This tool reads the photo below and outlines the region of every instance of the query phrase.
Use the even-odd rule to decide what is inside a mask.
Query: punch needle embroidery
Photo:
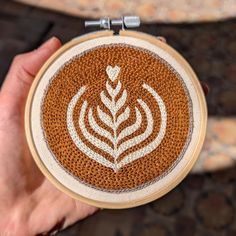
[[[202,146],[206,129],[206,122],[207,114],[204,97],[196,77],[187,62],[173,49],[152,36],[136,32],[121,30],[118,35],[109,30],[87,35],[74,39],[63,47],[44,66],[38,74],[27,101],[25,116],[26,131],[27,137],[33,156],[43,173],[56,185],[65,192],[81,201],[101,207],[121,208],[140,205],[160,197],[169,191],[184,178],[196,160]],[[133,25],[137,19],[132,16],[109,22],[122,22],[122,26]],[[100,19],[106,27],[109,18]]]
[[[117,171],[124,166],[138,159],[146,156],[158,147],[165,135],[167,123],[167,114],[165,105],[162,99],[154,89],[150,85],[143,83],[142,88],[151,95],[154,102],[159,109],[151,109],[147,104],[144,99],[138,97],[137,102],[140,106],[143,112],[136,106],[132,109],[127,105],[127,101],[129,98],[129,92],[123,86],[121,82],[118,78],[121,70],[122,69],[118,66],[113,67],[108,64],[106,71],[108,78],[105,84],[105,90],[101,91],[100,96],[101,103],[106,107],[109,112],[107,112],[98,105],[96,109],[92,109],[86,100],[81,102],[82,104],[77,122],[79,123],[80,133],[77,132],[73,118],[74,110],[76,105],[86,91],[86,85],[82,86],[74,96],[69,103],[67,111],[67,128],[72,140],[79,150],[90,158],[106,167],[111,168],[115,171]],[[144,147],[140,148],[135,148],[136,146],[144,141],[152,135],[155,124],[152,112],[160,112],[161,122],[159,131],[154,139]],[[81,135],[91,144],[97,148],[110,155],[114,161],[110,161],[101,154],[96,152],[82,141]],[[127,121],[130,117],[131,110],[135,110],[135,122],[129,126],[125,127],[119,132],[118,131],[123,122]],[[144,132],[128,139],[126,138],[140,129],[144,118],[141,114],[145,114],[145,118],[147,122]],[[95,136],[93,133],[97,134],[105,138],[111,142],[112,146]],[[129,149],[133,150],[120,160],[118,159],[123,153]],[[89,125],[93,132],[94,133],[89,132],[85,123],[85,119],[88,119]],[[96,111],[100,122],[97,122],[94,115]],[[105,124],[108,129],[103,128]],[[103,125],[98,125],[101,121]],[[113,87],[115,82],[117,86]]]
[[[123,44],[114,44],[107,46],[100,46],[73,57],[57,69],[54,76],[49,80],[43,92],[41,111],[41,128],[44,134],[43,139],[51,156],[48,160],[57,162],[52,168],[58,168],[75,181],[98,190],[120,193],[139,190],[163,180],[168,176],[183,159],[189,144],[192,140],[193,120],[193,109],[191,97],[186,86],[186,82],[171,65],[156,54],[142,48]]]

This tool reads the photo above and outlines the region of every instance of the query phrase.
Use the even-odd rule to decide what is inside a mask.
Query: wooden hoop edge
[[[58,57],[67,50],[75,45],[91,39],[108,36],[112,36],[114,32],[112,31],[100,31],[91,33],[73,39],[64,45],[49,58],[37,74],[30,89],[27,99],[25,109],[25,131],[27,142],[34,160],[40,170],[51,183],[61,191],[75,199],[94,206],[102,208],[117,209],[129,208],[139,206],[155,200],[166,194],[179,184],[187,175],[197,160],[203,145],[206,133],[207,119],[207,109],[205,97],[199,81],[193,70],[186,60],[174,49],[165,43],[162,42],[155,37],[144,33],[133,31],[120,31],[120,36],[125,36],[134,37],[145,40],[160,47],[169,53],[178,61],[179,61],[188,74],[196,88],[196,92],[198,96],[198,100],[200,105],[201,123],[201,131],[197,143],[190,160],[183,170],[173,182],[161,190],[141,199],[130,202],[116,203],[102,202],[84,197],[72,191],[62,184],[53,176],[42,162],[37,152],[32,136],[30,121],[32,99],[38,84],[42,76],[47,69],[53,62]]]

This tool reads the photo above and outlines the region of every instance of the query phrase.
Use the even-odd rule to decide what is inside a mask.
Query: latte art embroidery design
[[[86,91],[86,85],[81,87],[73,97],[69,103],[67,110],[67,128],[71,138],[79,150],[87,156],[102,165],[117,171],[124,166],[132,162],[149,154],[157,148],[163,139],[165,135],[167,123],[167,114],[165,105],[162,99],[152,87],[145,83],[143,83],[142,88],[151,95],[157,109],[153,111],[142,98],[137,99],[137,102],[143,110],[147,124],[145,130],[140,134],[127,140],[125,139],[139,130],[144,119],[138,107],[134,106],[135,116],[136,118],[134,123],[124,128],[119,133],[118,130],[122,123],[129,119],[131,110],[126,104],[129,97],[129,91],[123,88],[122,84],[118,78],[121,68],[117,66],[113,67],[108,64],[106,71],[108,78],[105,85],[105,90],[101,91],[100,96],[101,103],[106,107],[109,112],[104,111],[99,105],[94,109],[91,108],[86,100],[82,102],[82,104],[77,121],[81,134],[77,132],[74,122],[73,117],[74,110],[76,105]],[[142,142],[152,135],[155,123],[153,117],[153,112],[160,112],[161,120],[160,129],[155,138],[149,144],[137,150],[134,147]],[[102,155],[96,152],[82,141],[80,134],[91,144],[97,148],[110,155],[113,159],[113,161],[108,160]],[[96,137],[86,128],[85,119],[88,119],[89,125],[93,132],[109,140],[112,144],[112,146]],[[99,119],[108,128],[113,131],[111,132],[99,125],[94,116],[95,111]],[[120,160],[118,159],[126,150],[134,148],[134,151],[129,153]]]

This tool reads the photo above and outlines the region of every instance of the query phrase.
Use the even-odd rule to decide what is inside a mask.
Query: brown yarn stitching
[[[48,144],[54,155],[63,167],[73,175],[77,177],[84,182],[101,189],[113,190],[132,189],[149,182],[164,174],[173,164],[177,159],[190,137],[191,118],[189,112],[189,99],[181,81],[175,72],[166,65],[163,61],[144,51],[137,48],[117,45],[106,47],[101,47],[77,57],[72,60],[63,67],[57,74],[50,83],[43,102],[42,113],[42,118],[43,126]],[[140,88],[143,82],[147,83],[153,87],[162,98],[166,105],[168,117],[167,130],[166,136],[159,147],[149,155],[133,162],[124,167],[117,173],[110,169],[103,166],[88,158],[76,148],[68,134],[65,121],[66,117],[66,111],[69,101],[82,85],[89,85],[88,90],[82,98],[87,100],[90,105],[94,107],[99,103],[99,93],[104,89],[107,76],[104,70],[108,64],[113,65],[119,65],[121,69],[120,79],[127,90],[129,95],[129,104],[131,108],[139,97],[143,98],[152,109],[154,105],[147,92]],[[160,116],[159,112],[154,114],[155,124],[153,135],[135,148],[139,148],[148,144],[159,130]],[[77,104],[74,114],[74,120],[78,119],[78,114],[81,104]],[[133,114],[128,122],[132,123]],[[106,159],[113,160],[108,155]],[[145,129],[145,120],[142,128]],[[84,142],[90,145],[84,138]],[[101,150],[93,149],[101,153]],[[124,155],[132,150],[128,150]],[[124,127],[130,123],[124,124]],[[76,127],[78,131],[80,127]]]

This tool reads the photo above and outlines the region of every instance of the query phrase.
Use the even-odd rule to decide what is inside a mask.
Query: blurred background
[[[66,230],[59,233],[59,236],[153,236],[236,236],[236,116],[236,0],[175,0],[171,1],[161,0],[52,0],[20,0],[16,1],[0,0],[0,82],[2,83],[14,55],[34,49],[51,36],[58,36],[64,44],[72,38],[95,29],[84,29],[84,20],[93,17],[98,18],[104,16],[119,17],[123,15],[135,14],[140,16],[143,22],[142,26],[137,30],[157,36],[162,36],[166,38],[168,43],[180,52],[189,62],[196,72],[200,80],[206,82],[211,89],[207,99],[209,114],[208,130],[204,148],[198,161],[192,171],[180,185],[164,197],[152,203],[136,208],[124,210],[103,210]]]

